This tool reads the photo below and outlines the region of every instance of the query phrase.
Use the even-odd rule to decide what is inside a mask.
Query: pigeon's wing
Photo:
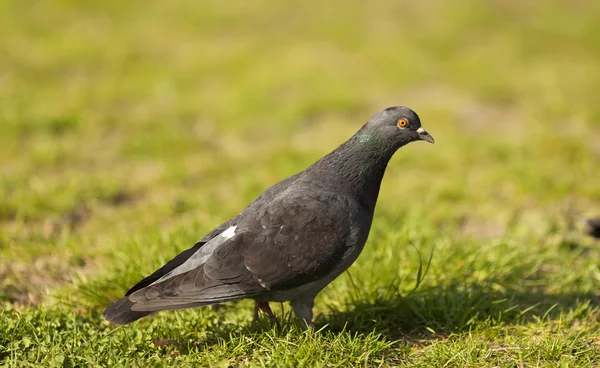
[[[237,216],[217,227],[200,240],[192,247],[179,254],[162,267],[133,286],[124,296],[128,296],[134,292],[154,283],[184,263],[202,247],[211,240],[236,223]],[[262,207],[265,203],[269,203],[272,199],[288,187],[297,178],[297,174],[281,181],[267,189],[248,206],[248,209],[255,210]]]
[[[244,247],[242,252],[244,266],[266,290],[281,290],[290,289],[319,279],[336,270],[343,264],[350,265],[341,261],[357,247],[364,245],[370,224],[370,217],[355,201],[335,193],[325,192],[306,192],[284,197],[262,209],[244,234]],[[205,266],[205,272],[218,267],[221,263],[217,253]]]
[[[126,296],[149,285],[150,285],[166,275],[181,265],[186,261],[203,246],[208,242],[220,234],[225,230],[231,226],[234,220],[229,220],[214,229],[192,247],[179,254],[162,267],[133,286],[125,295]]]
[[[232,251],[223,266],[232,268],[230,274],[237,273],[237,277],[218,279],[209,278],[205,273],[204,265],[217,249],[237,242],[235,231],[237,226],[233,225],[213,237],[193,252],[188,253],[185,261],[173,267],[163,274],[158,274],[155,280],[148,281],[148,284],[130,293],[125,297],[109,306],[103,313],[104,317],[109,321],[120,324],[127,324],[153,312],[162,310],[177,309],[212,304],[225,301],[239,299],[265,291],[258,282],[252,278],[248,271],[244,268],[239,272],[239,265],[243,265],[243,261],[238,260],[239,255]]]

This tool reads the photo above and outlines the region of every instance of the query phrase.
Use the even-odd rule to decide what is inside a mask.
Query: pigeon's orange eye
[[[400,127],[406,127],[408,123],[406,119],[404,118],[402,118],[397,121],[397,125]]]

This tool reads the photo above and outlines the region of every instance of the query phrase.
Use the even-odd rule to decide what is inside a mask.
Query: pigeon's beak
[[[419,127],[416,131],[418,134],[420,139],[428,142],[433,144],[435,142],[433,138],[426,130],[421,127]]]

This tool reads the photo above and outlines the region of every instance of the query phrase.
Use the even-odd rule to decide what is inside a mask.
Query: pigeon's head
[[[422,140],[426,141],[430,143],[434,143],[434,139],[421,125],[419,117],[414,111],[409,108],[402,106],[396,106],[384,109],[375,114],[364,126],[365,131],[386,139],[392,141],[399,146],[409,143],[413,141]]]

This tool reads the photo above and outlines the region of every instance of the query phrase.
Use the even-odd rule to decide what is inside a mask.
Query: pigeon
[[[595,238],[600,239],[600,218],[591,218],[585,220],[585,226],[586,224],[585,232],[590,236]]]
[[[351,265],[361,253],[370,231],[382,179],[389,160],[400,147],[417,140],[434,143],[433,137],[423,128],[418,115],[408,107],[396,106],[379,111],[343,144],[300,173],[283,180],[267,189],[236,216],[215,228],[193,246],[179,254],[159,269],[133,286],[122,298],[111,305],[102,313],[108,321],[118,324],[128,324],[154,312],[210,305],[247,298],[255,300],[255,319],[261,309],[274,323],[279,323],[269,306],[269,302],[289,302],[303,329],[312,326],[314,300],[318,293]]]

